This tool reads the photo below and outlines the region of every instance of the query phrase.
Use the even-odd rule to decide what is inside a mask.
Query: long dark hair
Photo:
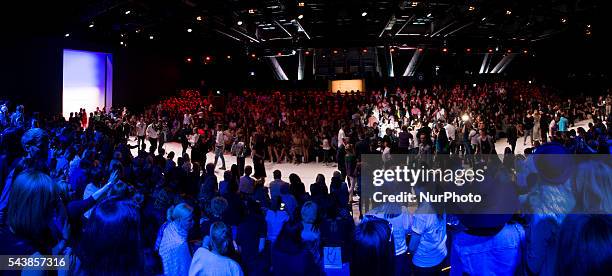
[[[302,242],[301,234],[303,229],[303,224],[298,221],[289,221],[284,223],[282,228],[274,244],[274,249],[285,253],[294,254],[299,252],[304,249],[304,245]]]
[[[350,266],[351,275],[394,275],[394,244],[392,238],[391,228],[386,220],[374,218],[364,218],[361,224],[356,227],[354,235],[353,248]]]
[[[558,247],[556,273],[558,275],[605,275],[612,271],[612,237],[612,215],[594,215],[575,215],[569,215],[565,218],[560,230]]]
[[[99,204],[93,211],[89,221],[85,228],[79,247],[77,249],[77,255],[82,264],[83,269],[87,272],[91,273],[111,275],[135,275],[143,273],[143,253],[141,241],[141,234],[140,215],[136,204],[131,200],[124,200],[117,198],[109,198]]]

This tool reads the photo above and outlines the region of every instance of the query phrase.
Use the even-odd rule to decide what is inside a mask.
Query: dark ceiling
[[[5,9],[5,14],[20,17],[18,22],[31,26],[26,30],[60,36],[69,34],[68,39],[80,39],[126,46],[139,45],[153,41],[179,47],[234,47],[238,49],[257,49],[290,50],[307,47],[359,47],[388,45],[392,46],[457,47],[490,47],[494,45],[517,47],[527,47],[536,42],[550,38],[565,32],[588,35],[605,29],[603,0],[526,0],[458,1],[454,0],[410,1],[385,0],[379,1],[350,0],[157,0],[68,0],[64,1],[47,1],[41,4],[20,3],[17,10]]]

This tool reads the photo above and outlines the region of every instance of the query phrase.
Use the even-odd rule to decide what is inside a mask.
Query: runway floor
[[[337,169],[336,165],[326,165],[322,163],[318,163],[314,162],[298,164],[286,163],[273,163],[265,161],[265,165],[267,174],[266,185],[272,180],[272,172],[277,169],[281,171],[283,180],[289,182],[288,178],[291,173],[295,173],[299,176],[306,187],[307,192],[311,184],[314,183],[317,174],[323,174],[326,179],[326,183],[329,185],[331,177]],[[175,160],[179,156],[182,150],[180,143],[174,142],[165,143],[163,147],[167,153],[174,151],[176,155]],[[495,143],[496,149],[499,154],[503,153],[505,147],[509,146],[506,138],[502,138]],[[523,145],[523,137],[520,137],[517,144],[515,153],[522,153],[524,149],[531,146],[528,140],[527,145]],[[225,154],[226,167],[229,169],[231,165],[236,163],[236,157],[229,154]],[[579,127],[587,128],[589,120],[585,120],[577,123],[572,129]],[[216,174],[219,179],[223,178],[223,171],[218,169],[221,165],[220,159],[216,170]],[[207,155],[207,162],[214,162],[214,153],[210,151]],[[252,158],[246,157],[246,165],[253,165]],[[131,137],[128,143],[131,145],[136,145],[135,137]],[[132,154],[137,156],[137,149],[132,149]],[[191,154],[191,149],[188,149],[186,153]],[[147,149],[149,144],[147,140]]]

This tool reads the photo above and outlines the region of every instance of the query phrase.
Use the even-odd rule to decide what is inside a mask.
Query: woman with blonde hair
[[[193,207],[184,202],[171,207],[167,211],[167,222],[163,224],[158,233],[158,237],[156,243],[156,248],[162,260],[164,275],[187,275],[191,262],[191,256],[188,245],[187,237],[189,231],[193,225]]]

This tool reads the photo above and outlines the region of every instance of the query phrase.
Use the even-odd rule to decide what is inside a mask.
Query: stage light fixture
[[[367,12],[365,11],[361,13],[362,18],[363,17],[367,16]]]
[[[413,7],[415,7],[420,3],[416,2],[412,2],[411,5]]]
[[[512,53],[512,49],[507,49],[507,53]]]
[[[563,17],[563,18],[560,19],[561,23],[567,23],[567,19]]]
[[[150,40],[153,40],[154,38],[153,34],[152,36],[151,34],[149,37]]]
[[[507,15],[511,15],[512,13],[512,11],[508,9],[508,10],[505,11],[506,16]]]
[[[226,57],[228,60],[232,58],[230,57],[232,56],[228,55]]]
[[[495,51],[499,51],[499,47],[497,47],[496,46]]]
[[[206,56],[205,59],[207,61],[211,61],[211,57],[210,56]]]
[[[432,16],[432,13],[428,13],[427,16],[429,18],[433,17]]]
[[[443,47],[442,52],[447,53],[448,51],[448,49],[446,48],[444,48]]]
[[[367,53],[369,51],[367,49],[363,49],[362,51],[363,53]]]
[[[532,81],[530,80],[527,82],[530,84],[532,84]]]
[[[126,10],[125,13],[125,15],[128,15],[132,12],[130,10]]]
[[[94,27],[94,23],[90,23],[89,28],[93,28]]]
[[[252,71],[248,74],[251,76],[255,76],[255,72]]]
[[[252,58],[256,58],[256,54],[254,53],[252,54],[251,55]]]
[[[70,35],[70,33],[67,33],[63,36],[65,37],[69,37]]]
[[[419,52],[423,52],[424,50],[424,49],[419,47],[418,50]]]
[[[303,2],[298,2],[298,7],[304,7],[305,5],[305,3]]]
[[[484,17],[480,20],[483,22],[488,18]]]
[[[187,63],[191,63],[192,61],[193,60],[189,57],[187,57],[186,60]]]
[[[255,13],[255,9],[248,9],[248,13],[250,14],[254,14]]]
[[[468,9],[470,11],[474,11],[475,10],[475,6],[469,6]]]
[[[192,33],[190,32],[194,31],[190,28],[188,28],[187,31],[188,33]]]
[[[217,95],[220,95],[221,93],[220,89],[219,91],[218,89],[216,92]]]
[[[237,20],[237,25],[241,26],[243,23],[243,21],[239,20],[238,22]]]
[[[395,48],[391,48],[390,51],[390,52],[394,53],[392,52],[395,52]]]
[[[302,15],[304,14],[300,14],[300,16],[299,14],[297,18],[301,20],[301,18],[302,20],[304,16]]]
[[[310,51],[305,51],[305,55],[310,55]]]
[[[196,19],[198,21],[202,21],[203,20],[202,16],[197,16]]]
[[[277,56],[282,56],[282,52],[277,52]]]
[[[333,54],[337,54],[339,52],[337,50],[333,50]]]
[[[493,51],[493,49],[489,48],[488,51],[490,53],[494,52]]]
[[[135,33],[140,33],[141,31],[141,29],[137,29],[136,28]]]
[[[471,48],[466,48],[466,52],[470,53],[472,51]]]
[[[523,54],[528,54],[528,50],[523,50]]]
[[[122,41],[121,40],[120,45],[124,45],[124,42]]]

